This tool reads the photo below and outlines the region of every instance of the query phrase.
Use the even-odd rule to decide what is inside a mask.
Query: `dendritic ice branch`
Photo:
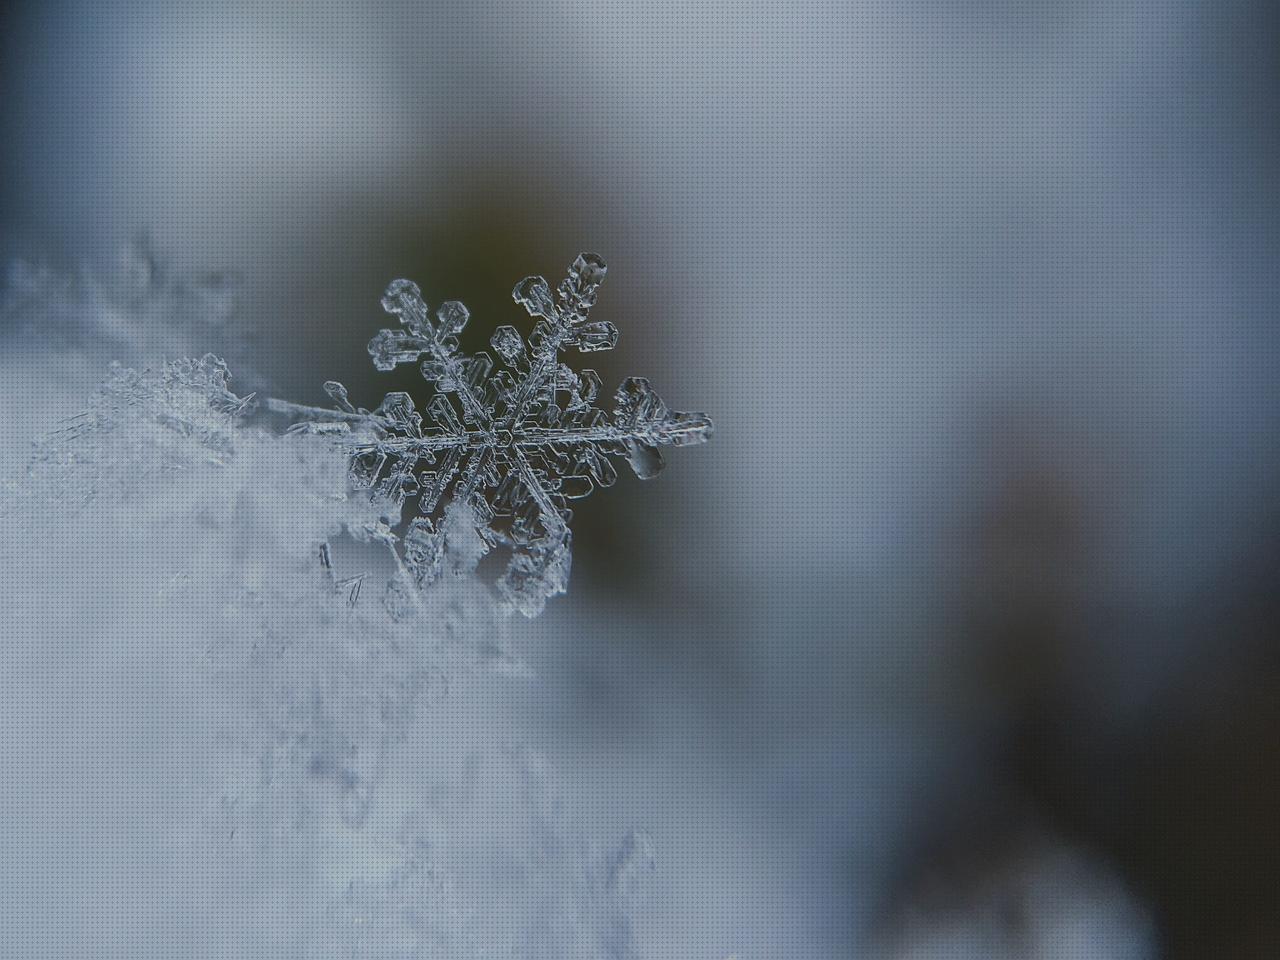
[[[613,323],[587,319],[607,267],[596,254],[582,253],[554,293],[543,276],[526,277],[515,286],[512,297],[537,320],[527,340],[512,326],[498,326],[489,341],[499,363],[489,353],[460,354],[458,339],[470,316],[462,302],[446,300],[432,314],[413,281],[395,280],[388,287],[381,304],[401,325],[378,332],[368,347],[376,369],[388,372],[400,364],[416,363],[433,392],[421,411],[407,392],[389,392],[375,410],[354,407],[343,384],[329,380],[324,388],[337,405],[336,411],[271,401],[269,407],[303,420],[295,428],[344,435],[350,446],[350,477],[354,485],[416,513],[397,543],[404,565],[421,587],[440,574],[447,538],[444,511],[449,502],[470,506],[478,532],[488,546],[510,549],[510,561],[497,586],[502,597],[527,616],[539,614],[547,598],[565,591],[570,568],[571,515],[568,502],[615,483],[617,475],[611,457],[624,457],[639,478],[653,478],[663,467],[662,447],[698,444],[710,438],[713,423],[701,413],[672,412],[644,378],[627,378],[617,390],[611,414],[597,406],[602,381],[594,369],[575,372],[559,359],[563,351],[595,352],[614,348],[619,334]]]

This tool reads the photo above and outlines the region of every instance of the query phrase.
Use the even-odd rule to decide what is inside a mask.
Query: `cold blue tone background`
[[[1277,156],[1280,16],[1262,0],[577,3],[8,3],[0,17],[0,254],[61,265],[106,264],[142,230],[171,272],[239,276],[236,318],[252,337],[228,358],[247,383],[308,403],[335,377],[368,403],[391,386],[364,354],[388,279],[416,277],[428,299],[468,302],[476,346],[496,324],[520,321],[508,291],[527,272],[557,277],[580,249],[597,250],[611,266],[596,314],[620,326],[622,344],[598,364],[607,382],[645,374],[674,406],[711,413],[718,433],[709,447],[679,452],[655,483],[624,482],[577,512],[574,585],[521,639],[543,682],[496,711],[569,770],[581,819],[603,831],[643,822],[660,842],[660,879],[642,940],[654,957],[1260,957],[1280,954],[1280,774],[1276,582],[1280,569]],[[40,421],[39,385],[5,400]]]

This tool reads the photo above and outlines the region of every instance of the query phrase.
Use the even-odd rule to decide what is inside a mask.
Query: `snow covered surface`
[[[236,395],[226,364],[209,354],[135,369],[116,364],[82,412],[55,421],[26,458],[11,444],[0,508],[0,566],[7,582],[3,747],[5,827],[1,832],[6,955],[29,957],[628,957],[634,953],[629,912],[654,858],[649,838],[632,832],[600,845],[565,820],[559,779],[538,753],[501,734],[474,697],[447,695],[451,680],[491,685],[479,697],[499,700],[504,686],[528,682],[504,647],[504,619],[495,598],[459,565],[427,594],[386,577],[374,587],[360,570],[400,507],[347,486],[348,449],[324,434],[277,434],[247,423],[255,399]],[[475,553],[473,524],[452,522],[454,553]],[[33,352],[66,348],[29,335],[23,345]],[[76,332],[95,337],[100,328],[86,323]]]

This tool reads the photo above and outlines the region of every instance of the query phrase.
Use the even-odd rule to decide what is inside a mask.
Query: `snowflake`
[[[617,475],[610,457],[625,457],[639,478],[653,478],[664,466],[660,447],[702,443],[712,434],[712,422],[702,414],[671,411],[644,378],[627,378],[617,390],[612,416],[596,405],[602,382],[595,370],[575,372],[559,360],[566,349],[590,352],[613,349],[619,333],[611,322],[587,320],[607,268],[598,255],[582,253],[554,294],[543,276],[526,277],[515,286],[512,298],[537,319],[527,342],[512,325],[497,327],[489,342],[502,363],[497,368],[489,353],[460,354],[457,339],[470,318],[468,309],[459,301],[445,301],[432,315],[416,283],[401,279],[389,284],[381,305],[399,320],[400,328],[379,331],[368,346],[376,369],[387,372],[404,363],[419,363],[422,376],[435,390],[421,413],[407,392],[390,392],[374,411],[354,407],[343,384],[329,380],[324,388],[340,408],[303,426],[313,431],[351,433],[350,476],[353,484],[400,506],[416,500],[416,512],[399,541],[399,552],[410,575],[422,587],[438,578],[450,535],[444,514],[448,503],[469,505],[474,525],[487,546],[510,549],[509,566],[497,585],[505,600],[528,617],[540,612],[547,598],[565,591],[570,567],[571,530],[569,502],[615,482]],[[288,412],[322,412],[289,404],[276,404]]]

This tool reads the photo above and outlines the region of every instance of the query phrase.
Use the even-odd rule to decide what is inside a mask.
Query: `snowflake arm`
[[[419,287],[410,280],[399,279],[389,285],[382,301],[383,308],[399,319],[405,330],[383,330],[368,344],[376,369],[386,372],[401,363],[418,361],[426,354],[422,367],[423,378],[435,382],[438,390],[458,393],[467,421],[488,434],[493,425],[489,411],[477,393],[492,365],[489,357],[483,353],[467,360],[457,355],[458,336],[469,321],[469,310],[459,301],[446,301],[436,311],[436,322],[432,323]]]

